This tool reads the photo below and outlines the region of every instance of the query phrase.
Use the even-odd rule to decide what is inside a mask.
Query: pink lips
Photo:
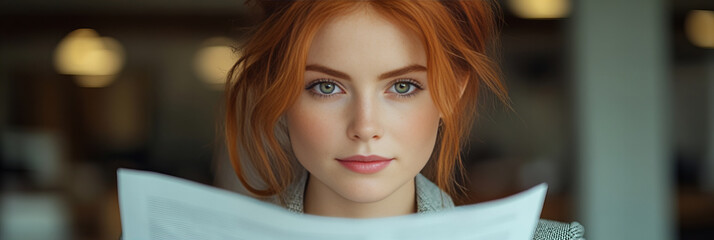
[[[375,173],[387,167],[394,158],[386,158],[376,155],[363,156],[361,155],[356,155],[350,157],[341,159],[337,159],[343,166],[350,170],[358,173],[367,174]]]

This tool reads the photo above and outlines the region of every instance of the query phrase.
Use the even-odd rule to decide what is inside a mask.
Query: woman
[[[243,56],[232,69],[227,86],[226,138],[233,167],[243,186],[257,197],[268,197],[291,211],[326,216],[358,218],[384,217],[443,210],[454,206],[451,196],[455,194],[454,168],[461,170],[460,150],[473,119],[478,91],[483,86],[505,101],[507,93],[499,77],[498,67],[488,57],[495,38],[495,23],[490,4],[481,0],[467,1],[259,1],[268,18],[254,31],[243,47]],[[576,223],[567,224],[541,220],[535,235],[535,239],[577,239],[582,237],[582,227]],[[259,181],[250,181],[249,174],[256,174]]]

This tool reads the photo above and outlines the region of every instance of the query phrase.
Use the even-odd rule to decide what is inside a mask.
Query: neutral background
[[[487,96],[480,102],[480,113],[465,155],[468,192],[460,204],[469,204],[504,197],[545,181],[550,187],[541,217],[561,221],[579,221],[585,225],[587,239],[714,239],[714,49],[695,46],[687,37],[686,24],[691,10],[714,10],[714,1],[702,0],[617,1],[613,0],[547,1],[569,3],[569,12],[557,18],[529,19],[518,12],[518,0],[502,0],[502,62],[515,113]],[[155,171],[234,190],[237,182],[228,167],[219,127],[222,116],[223,88],[205,81],[196,65],[201,51],[214,36],[239,41],[247,29],[260,21],[260,11],[237,0],[112,0],[100,1],[78,0],[52,1],[30,0],[7,0],[0,2],[0,222],[0,239],[116,239],[121,232],[116,191],[116,169],[122,167]],[[123,65],[110,84],[99,88],[81,87],[74,74],[63,74],[54,63],[57,46],[72,30],[91,27],[101,36],[116,39],[123,47]]]

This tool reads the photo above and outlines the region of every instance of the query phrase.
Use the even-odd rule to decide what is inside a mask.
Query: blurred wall
[[[692,9],[714,10],[713,0],[651,1],[562,1],[571,5],[562,17],[529,18],[517,10],[521,0],[503,0],[502,60],[514,112],[485,95],[465,156],[468,197],[460,204],[469,204],[506,196],[546,181],[550,187],[541,217],[555,220],[584,222],[588,239],[640,238],[639,231],[664,239],[710,239],[714,234],[714,187],[714,166],[714,109],[714,63],[712,50],[693,45],[686,35],[686,18]],[[2,187],[0,218],[0,239],[116,239],[119,229],[115,172],[118,167],[146,169],[232,189],[239,189],[226,159],[217,126],[221,119],[222,90],[205,82],[195,68],[196,55],[207,39],[221,35],[239,42],[247,28],[258,22],[260,11],[233,0],[181,1],[100,1],[72,0],[59,2],[10,0],[0,2],[0,116]],[[90,28],[123,44],[124,65],[111,84],[102,88],[80,87],[74,76],[57,72],[53,60],[57,46],[70,32],[80,28]]]

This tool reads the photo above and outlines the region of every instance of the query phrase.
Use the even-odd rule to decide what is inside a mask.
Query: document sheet
[[[267,239],[427,239],[481,239],[485,240],[500,239],[527,240],[531,239],[539,218],[547,188],[545,182],[528,190],[503,199],[472,205],[462,206],[432,214],[415,214],[393,217],[369,219],[357,219],[326,217],[292,213],[279,206],[236,193],[162,174],[136,170],[118,169],[119,198],[123,240],[187,240],[210,239],[220,240]]]

